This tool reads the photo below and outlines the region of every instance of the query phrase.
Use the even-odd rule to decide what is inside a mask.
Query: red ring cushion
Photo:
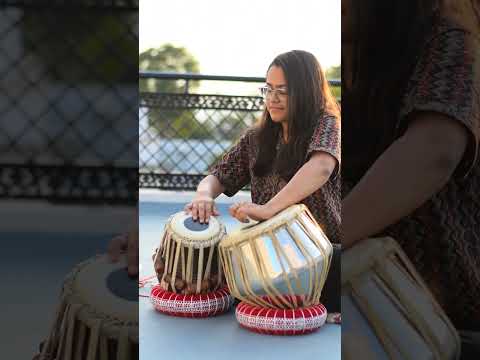
[[[327,316],[327,312],[324,306],[320,304],[304,308],[292,309],[274,309],[255,306],[242,302],[236,307],[236,317],[241,326],[247,329],[261,334],[280,335],[299,335],[313,332],[322,326],[325,322]]]
[[[205,294],[197,294],[189,295],[179,294],[163,290],[160,285],[156,285],[151,289],[150,298],[152,304],[156,310],[165,314],[174,316],[196,318],[214,316],[226,311],[233,305],[233,300],[227,288],[220,289],[216,291]]]

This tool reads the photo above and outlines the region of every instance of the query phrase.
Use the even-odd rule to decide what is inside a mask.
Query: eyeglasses
[[[278,98],[282,100],[286,98],[288,95],[287,89],[283,88],[273,89],[268,86],[264,86],[259,88],[261,94],[264,99],[271,98],[275,94]]]

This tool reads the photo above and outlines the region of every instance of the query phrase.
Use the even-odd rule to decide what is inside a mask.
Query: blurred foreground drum
[[[345,334],[345,340],[342,344],[342,359],[357,359],[359,352],[369,359],[435,360],[458,359],[460,350],[460,344],[457,332],[397,243],[391,237],[365,240],[342,254],[342,338]]]
[[[65,279],[61,296],[61,302],[51,331],[43,346],[39,358],[43,360],[86,359],[97,360],[131,360],[138,359],[138,279],[130,279],[127,274],[125,262],[113,264],[104,256],[98,256],[78,264]]]
[[[159,282],[151,291],[150,299],[156,310],[165,314],[183,317],[205,317],[218,315],[228,310],[234,302],[226,285],[218,252],[218,244],[226,235],[225,226],[212,216],[208,224],[203,224],[193,221],[192,216],[183,212],[179,212],[170,217],[166,224],[161,244],[154,257],[154,266]]]
[[[251,305],[268,308],[291,309],[310,306],[318,304],[320,297],[330,266],[333,250],[331,244],[305,205],[295,205],[284,210],[269,220],[253,225],[244,227],[231,233],[220,245],[220,251],[228,285],[232,295]]]

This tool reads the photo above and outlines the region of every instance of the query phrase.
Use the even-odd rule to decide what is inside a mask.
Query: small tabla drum
[[[234,231],[220,244],[220,251],[228,285],[232,295],[242,300],[236,311],[237,319],[241,325],[251,330],[263,333],[288,335],[301,334],[315,330],[325,322],[326,310],[320,303],[321,292],[328,274],[333,252],[332,245],[305,205],[294,205],[281,212],[269,220]]]
[[[431,359],[458,359],[460,352],[460,342],[458,334],[448,318],[431,294],[422,279],[397,243],[392,238],[377,238],[364,240],[342,254],[342,334],[346,335],[342,347],[342,359],[357,359],[359,351],[370,359],[392,359],[396,360]]]
[[[170,315],[185,317],[203,317],[216,315],[225,311],[234,303],[227,288],[220,259],[218,255],[218,244],[226,235],[225,226],[214,217],[210,218],[209,223],[202,224],[193,220],[192,216],[184,212],[180,212],[171,216],[166,223],[161,243],[153,258],[159,284],[153,287],[150,296],[151,302],[158,311]]]
[[[65,279],[61,295],[61,300],[53,326],[48,338],[44,343],[38,358],[42,360],[64,360],[68,359],[77,360],[89,359],[94,360],[135,360],[139,358],[138,341],[138,279],[132,279],[127,276],[126,262],[112,263],[104,256],[97,256],[77,265]]]

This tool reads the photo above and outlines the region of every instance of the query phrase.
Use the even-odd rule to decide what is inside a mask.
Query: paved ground
[[[139,310],[140,330],[140,360],[154,360],[160,357],[180,359],[260,359],[292,359],[296,358],[333,360],[341,358],[341,327],[337,325],[326,325],[314,334],[294,337],[283,337],[260,335],[241,329],[236,321],[233,308],[229,313],[217,317],[204,319],[186,319],[167,316],[159,313],[154,310],[147,298],[141,297]],[[141,278],[154,274],[151,257],[152,251],[159,243],[164,223],[170,215],[182,209],[185,203],[191,199],[192,194],[183,194],[182,196],[168,197],[169,203],[157,201],[161,199],[167,201],[165,196],[148,197],[144,196],[140,205],[140,248]],[[228,206],[233,200],[225,197],[217,202],[221,214],[220,219],[226,226],[228,231],[239,224],[228,216]],[[140,292],[148,295],[148,287]]]

